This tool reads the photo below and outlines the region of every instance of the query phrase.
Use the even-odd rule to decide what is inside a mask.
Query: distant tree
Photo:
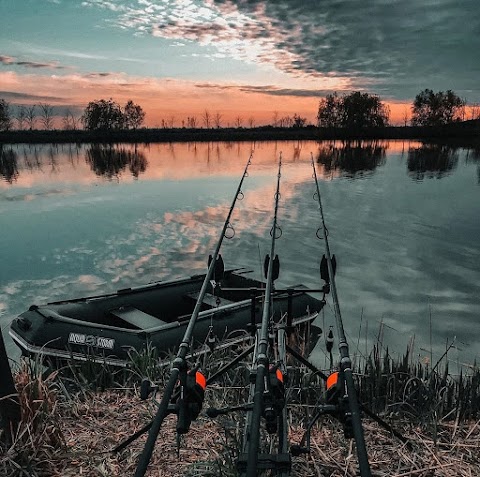
[[[187,127],[194,129],[197,127],[197,118],[194,116],[190,116],[192,117],[187,118]]]
[[[384,127],[388,124],[389,112],[387,108],[381,101],[378,96],[359,92],[354,92],[343,97],[342,102],[343,107],[342,122],[343,127],[350,128],[380,127]]]
[[[171,130],[172,129],[174,128],[175,120],[175,116],[173,115],[171,115],[168,121],[168,126]]]
[[[361,128],[374,127],[383,127],[388,124],[389,116],[389,110],[387,106],[383,104],[378,96],[359,92],[353,92],[340,98],[335,92],[320,101],[317,117],[319,127],[326,127]]]
[[[217,129],[221,128],[222,115],[217,111],[214,117],[214,124]]]
[[[250,118],[249,116],[248,123],[249,127],[252,128],[255,126],[255,118],[251,116]]]
[[[341,120],[342,116],[342,99],[335,93],[327,95],[324,99],[320,100],[319,108],[317,116],[318,124],[319,127],[324,127],[329,128],[342,126]]]
[[[415,97],[412,108],[412,125],[425,126],[437,126],[451,123],[455,121],[460,121],[465,102],[450,89],[445,92],[441,91],[435,93],[430,89],[425,89]]]
[[[307,119],[308,118],[303,117],[303,118],[298,115],[295,112],[293,119],[293,127],[300,128],[305,126]]]
[[[243,120],[241,116],[237,116],[235,119],[235,126],[238,128],[242,127]]]
[[[66,130],[76,130],[79,128],[80,118],[74,115],[72,111],[68,108],[67,108],[64,113],[63,118],[62,116],[63,129]]]
[[[90,130],[107,130],[122,129],[124,117],[120,105],[111,99],[107,100],[100,99],[90,102],[85,109],[82,119],[85,129]]]
[[[292,127],[294,123],[294,119],[290,116],[286,116],[279,119],[278,124],[279,127]]]
[[[78,130],[80,128],[81,124],[81,117],[78,116],[71,113],[70,120],[72,129],[74,130]]]
[[[461,107],[461,113],[460,111],[461,120],[464,121],[465,121],[466,117],[466,112],[467,114],[466,107],[466,98],[463,98],[462,101],[463,103]]]
[[[407,127],[409,120],[409,111],[407,107],[408,106],[405,106],[403,115],[403,119],[404,127]]]
[[[72,129],[71,122],[70,117],[71,119],[71,113],[70,109],[67,109],[64,114],[62,118],[63,128],[65,130],[70,130]]]
[[[3,99],[0,99],[0,131],[8,131],[11,127],[11,123],[10,106],[8,102]]]
[[[205,110],[202,116],[202,119],[205,126],[208,130],[211,127],[212,121],[211,113],[207,110]]]
[[[480,105],[477,103],[473,103],[470,107],[470,118],[471,120],[475,120],[480,119]]]
[[[279,115],[278,111],[274,111],[273,116],[273,126],[276,127],[278,126]]]
[[[145,113],[140,105],[136,104],[130,99],[126,104],[123,110],[123,115],[124,117],[123,122],[123,126],[127,129],[135,129],[139,128],[142,124],[145,118]]]
[[[34,105],[29,106],[31,107],[27,107],[26,112],[26,121],[28,126],[30,130],[33,130],[35,127],[37,117],[36,110],[36,106]]]
[[[51,105],[44,103],[40,103],[39,105],[41,114],[40,119],[44,129],[47,130],[51,130],[53,126],[53,108]]]
[[[19,130],[23,130],[25,126],[27,117],[27,114],[25,106],[21,105],[17,108],[16,116],[17,128]]]
[[[286,127],[286,126],[288,122],[288,117],[282,117],[278,119],[277,123],[278,127]]]

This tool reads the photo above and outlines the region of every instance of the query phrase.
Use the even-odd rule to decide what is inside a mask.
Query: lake
[[[19,356],[6,331],[11,320],[32,304],[112,291],[157,280],[191,275],[206,270],[208,254],[212,253],[248,157],[253,149],[253,160],[243,186],[244,199],[238,202],[232,220],[236,236],[224,242],[221,252],[227,267],[244,266],[252,269],[256,278],[262,273],[264,255],[269,252],[278,159],[283,158],[278,223],[283,233],[275,245],[281,264],[279,284],[320,287],[319,263],[325,246],[316,236],[320,221],[310,160],[312,153],[320,184],[330,246],[338,261],[336,280],[341,310],[352,354],[366,354],[378,339],[394,356],[404,353],[409,342],[415,340],[414,354],[422,359],[437,359],[455,339],[447,357],[457,368],[478,358],[480,351],[480,267],[479,252],[480,222],[480,153],[474,150],[409,142],[345,143],[339,142],[183,143],[139,145],[0,145],[0,248],[3,257],[0,272],[0,322],[10,356]],[[319,321],[324,330],[334,324],[331,297]],[[325,359],[324,344],[320,342],[312,357],[322,366]]]

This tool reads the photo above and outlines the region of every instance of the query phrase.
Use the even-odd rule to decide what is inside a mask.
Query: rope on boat
[[[348,400],[349,412],[353,430],[353,435],[356,444],[359,469],[361,477],[371,477],[371,473],[360,414],[359,405],[354,385],[351,359],[349,355],[349,349],[344,329],[338,298],[335,281],[335,268],[330,253],[330,249],[328,241],[328,230],[325,223],[320,191],[313,156],[311,153],[311,162],[313,170],[313,176],[316,186],[316,193],[314,197],[318,202],[321,220],[321,226],[317,231],[318,238],[323,238],[325,245],[325,255],[326,259],[334,309],[337,331],[339,339],[340,371],[344,378],[344,391]],[[322,231],[322,237],[318,235]]]
[[[187,367],[186,357],[190,349],[193,333],[202,304],[204,298],[215,268],[220,249],[224,238],[232,238],[231,233],[232,227],[230,220],[237,201],[243,199],[243,193],[241,189],[245,177],[248,177],[248,168],[251,163],[253,155],[252,151],[246,165],[230,208],[214,252],[197,299],[195,306],[176,356],[172,364],[171,372],[156,414],[149,430],[148,437],[136,468],[135,477],[143,477],[151,459],[157,437],[164,420],[167,414],[170,401],[179,378],[185,378]]]

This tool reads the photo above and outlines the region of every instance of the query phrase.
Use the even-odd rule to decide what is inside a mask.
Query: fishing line
[[[340,370],[343,375],[345,382],[345,392],[348,398],[349,412],[352,424],[354,438],[357,450],[357,456],[360,473],[362,477],[371,477],[371,472],[365,442],[364,434],[360,416],[360,411],[353,379],[352,364],[349,354],[349,349],[342,320],[335,281],[335,271],[330,252],[327,229],[325,222],[321,197],[316,171],[313,155],[311,152],[311,163],[313,170],[313,177],[316,187],[316,198],[318,202],[321,221],[321,226],[317,231],[317,237],[321,228],[325,247],[325,253],[332,296],[338,338],[339,342],[338,346],[340,357]]]
[[[135,477],[143,477],[146,471],[152,455],[157,437],[164,420],[168,412],[168,407],[178,380],[185,381],[187,369],[186,357],[191,347],[191,342],[193,337],[193,333],[201,307],[216,265],[216,263],[223,240],[226,236],[227,229],[233,229],[230,224],[230,220],[238,198],[243,194],[241,190],[245,177],[247,177],[253,154],[252,151],[246,165],[225,221],[201,288],[192,314],[187,326],[182,342],[180,343],[176,357],[173,361],[169,379],[166,386],[155,417],[150,426],[148,437],[143,450],[140,456],[135,473]]]
[[[282,160],[282,154],[280,153],[277,177],[276,191],[274,195],[275,201],[273,223],[270,233],[271,239],[265,290],[262,318],[260,330],[257,334],[257,339],[255,351],[254,361],[256,373],[255,381],[250,388],[250,393],[253,394],[253,406],[252,411],[247,414],[247,427],[245,435],[244,449],[247,453],[246,474],[247,477],[253,477],[257,476],[257,467],[259,455],[260,441],[260,424],[263,412],[264,403],[265,383],[269,369],[269,360],[267,355],[269,346],[269,326],[272,309],[271,305],[274,279],[273,274],[275,251],[275,242],[279,235],[279,228],[277,223]]]

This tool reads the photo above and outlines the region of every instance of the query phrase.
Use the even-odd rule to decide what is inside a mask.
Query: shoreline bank
[[[309,140],[414,140],[455,142],[469,144],[480,144],[480,121],[467,121],[438,127],[393,127],[375,128],[356,130],[319,128],[314,126],[283,128],[269,126],[252,128],[230,128],[208,129],[199,128],[195,129],[177,128],[169,129],[147,128],[135,130],[98,130],[94,131],[78,130],[56,130],[6,131],[0,132],[0,144],[37,143],[135,143],[190,142],[277,141],[294,140],[302,141]]]

